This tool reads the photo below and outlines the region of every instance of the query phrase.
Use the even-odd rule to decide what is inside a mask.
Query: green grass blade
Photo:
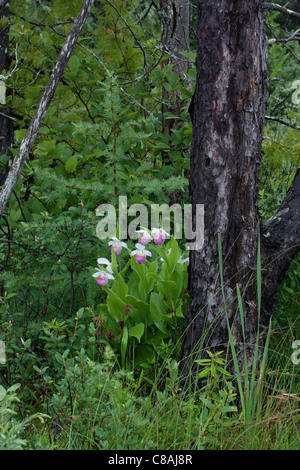
[[[228,330],[229,338],[229,342],[232,354],[233,361],[236,374],[237,384],[238,382],[238,388],[240,396],[241,404],[243,412],[245,412],[245,405],[243,389],[241,375],[239,368],[237,356],[233,340],[226,307],[226,302],[224,289],[223,274],[222,248],[221,244],[220,235],[218,235],[218,247],[219,261],[220,279],[223,298],[225,311],[226,321]]]

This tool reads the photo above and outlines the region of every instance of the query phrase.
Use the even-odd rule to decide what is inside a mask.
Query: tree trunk
[[[300,14],[300,0],[295,0],[295,4],[293,10],[296,12]],[[294,20],[294,28],[295,30],[299,29],[300,25],[300,18],[295,17]]]
[[[14,130],[13,125],[13,121],[11,117],[11,111],[9,107],[5,106],[3,102],[0,111],[0,155],[7,155],[11,156],[11,153],[9,149],[12,145],[13,141],[13,134]],[[9,21],[0,28],[0,74],[5,75],[4,70],[8,71],[10,65],[9,48]],[[9,168],[8,162],[4,167],[1,163],[0,166],[0,187],[4,184]],[[9,2],[7,5],[1,8],[0,13],[0,20],[9,20]]]
[[[300,251],[300,169],[299,167],[291,186],[284,200],[280,206],[276,214],[263,224],[264,232],[261,249],[264,268],[262,279],[262,319],[265,324],[267,320],[276,306],[276,293],[290,264],[291,259]]]
[[[189,67],[189,60],[180,53],[184,51],[189,52],[189,2],[185,0],[161,0],[160,4],[161,12],[162,34],[162,41],[163,49],[166,54],[170,54],[170,58],[162,64],[165,66],[168,64],[174,64],[172,71],[178,74],[181,79],[186,81],[186,73]],[[164,104],[162,109],[163,113],[163,133],[167,135],[171,135],[171,129],[177,129],[177,119],[166,119],[165,113],[168,112],[180,117],[182,103],[181,96],[179,91],[169,92],[163,85],[162,94],[162,99]]]
[[[259,316],[257,305],[257,278],[256,274],[258,243],[261,226],[258,214],[258,182],[261,157],[261,146],[267,97],[267,43],[264,27],[264,19],[259,0],[198,0],[198,11],[197,85],[190,109],[193,123],[190,188],[194,210],[197,204],[204,204],[204,245],[202,250],[190,252],[189,282],[190,302],[185,321],[186,333],[181,352],[181,370],[186,375],[196,359],[203,356],[205,349],[212,348],[223,350],[227,348],[228,340],[227,318],[232,328],[232,335],[237,353],[243,351],[243,339],[237,299],[237,284],[242,292],[246,342],[249,346],[247,351],[250,364],[256,338]],[[221,242],[223,257],[223,279],[224,297],[220,280],[218,236]],[[278,276],[270,292],[273,300],[281,277]],[[268,312],[263,304],[263,320],[267,323]],[[263,289],[269,290],[267,275],[264,280]],[[269,257],[269,249],[265,247],[263,253],[264,257]]]

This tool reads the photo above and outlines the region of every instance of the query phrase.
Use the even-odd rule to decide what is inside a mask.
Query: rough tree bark
[[[161,39],[164,52],[171,55],[168,61],[163,63],[163,67],[169,63],[174,64],[173,71],[178,74],[180,78],[186,81],[186,73],[189,67],[189,60],[180,53],[184,51],[189,52],[189,2],[185,0],[161,0],[160,3],[162,30],[162,35]],[[182,102],[179,91],[169,92],[163,85],[162,92],[162,101],[169,104],[163,104],[162,108],[163,116],[163,133],[167,135],[171,135],[171,130],[177,128],[177,119],[166,119],[165,115],[166,111],[180,117]]]
[[[299,17],[294,18],[294,29],[297,30],[300,26],[300,0],[295,0],[294,11],[298,13],[299,15]]]
[[[0,155],[12,155],[9,149],[12,145],[13,141],[13,134],[14,130],[13,125],[13,121],[10,108],[3,103],[0,109]],[[10,64],[9,49],[9,21],[0,28],[0,74],[9,69]],[[0,186],[2,186],[6,178],[9,168],[8,162],[5,166],[0,165]],[[9,2],[6,2],[6,5],[1,8],[0,13],[0,20],[9,20]]]
[[[30,150],[35,140],[44,117],[53,97],[58,84],[67,65],[73,51],[82,28],[93,4],[93,0],[84,0],[83,5],[75,20],[70,32],[65,43],[42,97],[36,112],[29,126],[25,136],[15,157],[0,194],[0,217],[4,210],[21,172]]]
[[[238,310],[236,284],[242,292],[248,358],[250,365],[257,333],[258,320],[256,271],[259,233],[261,237],[263,273],[262,289],[261,323],[267,325],[276,301],[276,292],[292,256],[299,251],[300,235],[299,223],[300,179],[299,170],[289,192],[276,217],[269,221],[264,237],[258,213],[258,183],[265,111],[268,93],[267,86],[267,45],[262,8],[260,0],[198,0],[198,40],[196,89],[190,108],[193,126],[190,187],[193,205],[204,204],[205,215],[204,246],[200,251],[191,251],[189,279],[190,302],[185,321],[186,333],[181,352],[181,371],[186,376],[195,359],[204,355],[207,348],[226,349],[228,342],[228,332],[226,314],[232,327],[232,336],[238,353],[244,348]],[[224,289],[226,304],[225,311],[220,279],[218,244],[218,235],[222,244]]]
[[[300,167],[298,170],[284,200],[280,206],[276,214],[267,221],[263,223],[264,235],[261,246],[262,256],[264,267],[262,279],[262,306],[263,320],[267,317],[271,315],[276,305],[276,293],[290,264],[291,259],[300,251]]]

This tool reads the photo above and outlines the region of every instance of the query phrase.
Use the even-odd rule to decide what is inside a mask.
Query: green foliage
[[[28,433],[28,427],[31,427],[33,422],[38,420],[43,423],[47,415],[40,413],[36,413],[23,419],[20,418],[16,410],[20,401],[16,392],[20,385],[21,384],[14,384],[6,390],[3,386],[0,385],[0,451],[9,450],[25,450],[33,447],[29,446],[28,437],[30,441]],[[35,450],[43,448],[43,446],[34,444]]]
[[[211,380],[216,382],[223,376],[230,376],[229,372],[224,369],[226,363],[225,358],[219,357],[224,351],[215,352],[217,353],[213,353],[207,349],[207,353],[209,357],[208,359],[195,360],[196,363],[204,368],[198,374],[198,378],[207,377],[207,381]]]
[[[300,121],[299,102],[295,101],[299,77],[299,67],[295,60],[288,52],[284,44],[279,41],[274,41],[272,32],[267,28],[270,39],[268,65],[270,77],[273,81],[270,85],[271,93],[268,102],[267,114],[285,121],[289,125],[282,125],[274,121],[266,121],[265,132],[265,138],[263,142],[263,157],[260,175],[259,208],[262,218],[266,220],[275,214],[293,180],[300,162],[299,130]],[[297,324],[299,320],[299,306],[300,302],[299,289],[300,270],[299,265],[299,255],[292,262],[278,293],[278,307],[273,319],[278,326],[289,329],[289,325]],[[288,20],[277,13],[268,13],[268,19],[273,31],[279,39],[285,39],[290,35],[279,25]],[[300,51],[299,41],[293,41],[287,45],[298,58]]]
[[[143,264],[137,264],[133,255],[129,261],[123,258],[112,264],[115,279],[111,287],[102,288],[108,293],[104,303],[99,305],[93,313],[98,321],[112,348],[119,353],[120,364],[127,366],[131,363],[133,367],[139,367],[152,370],[157,361],[171,357],[176,357],[179,351],[180,341],[183,325],[184,313],[187,303],[187,270],[186,263],[178,263],[181,254],[176,240],[172,237],[165,248],[154,248],[156,255],[152,261],[147,261]],[[121,268],[121,263],[126,263],[125,267]]]
[[[291,35],[277,24],[285,18],[277,12],[268,13],[267,21],[270,26],[266,31],[269,36],[268,61],[268,69],[270,80],[269,88],[270,93],[266,115],[283,120],[287,125],[283,125],[271,120],[266,120],[263,145],[263,159],[260,176],[260,211],[263,218],[267,218],[273,215],[282,201],[291,183],[299,165],[300,160],[299,131],[296,126],[300,125],[299,103],[295,100],[298,80],[299,80],[299,68],[297,60],[289,54],[289,49],[294,55],[299,57],[300,50],[299,41],[284,42]]]

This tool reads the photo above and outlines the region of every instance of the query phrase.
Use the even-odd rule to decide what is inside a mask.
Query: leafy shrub
[[[112,348],[118,353],[121,366],[131,363],[133,368],[137,366],[152,370],[154,363],[158,360],[177,356],[183,326],[184,314],[188,299],[187,292],[187,262],[182,262],[181,250],[173,236],[164,248],[153,247],[154,260],[138,264],[133,255],[127,260],[118,256],[112,250],[112,260],[111,265],[114,278],[111,287],[106,286],[102,289],[108,294],[105,303],[101,303],[93,312],[101,334],[105,336]],[[122,262],[127,264],[121,269]]]
[[[20,418],[16,410],[20,401],[15,391],[20,387],[20,384],[16,384],[6,389],[0,385],[0,450],[25,450],[28,446],[28,427],[32,426],[32,423],[38,419],[43,423],[46,416],[40,413],[36,413],[23,419]]]

